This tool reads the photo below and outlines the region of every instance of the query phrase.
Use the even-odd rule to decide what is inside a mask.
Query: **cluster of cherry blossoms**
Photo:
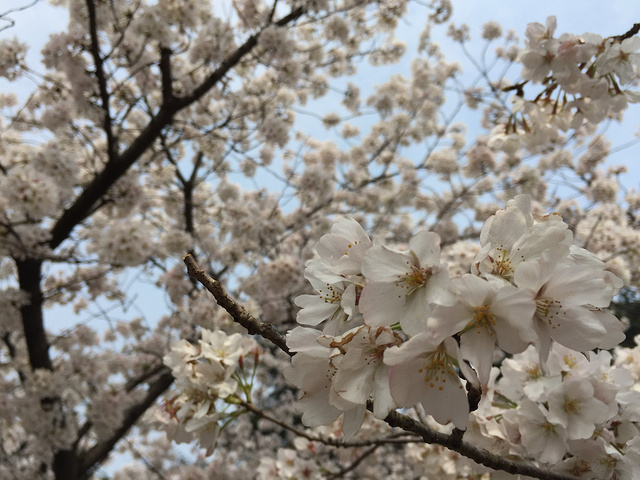
[[[284,376],[305,393],[297,405],[306,426],[328,425],[343,414],[343,429],[346,439],[354,435],[362,424],[368,401],[372,401],[375,418],[384,419],[392,409],[420,405],[441,425],[450,422],[461,431],[468,427],[470,410],[467,389],[478,388],[486,391],[491,382],[491,373],[496,347],[510,355],[522,353],[532,346],[536,349],[541,372],[552,374],[550,351],[557,344],[577,352],[612,348],[624,339],[623,324],[605,309],[622,286],[622,281],[608,270],[592,253],[573,245],[573,234],[558,214],[533,217],[529,196],[519,195],[485,222],[480,239],[480,247],[469,273],[451,279],[447,264],[440,261],[440,236],[431,232],[419,232],[402,251],[373,244],[359,224],[349,219],[339,220],[317,245],[318,258],[308,261],[305,275],[317,293],[298,297],[300,326],[287,334],[289,349],[297,352]],[[569,430],[568,420],[555,411],[548,421]],[[577,391],[583,395],[588,387],[578,386]],[[594,424],[607,421],[602,414]],[[565,390],[550,392],[557,397]]]
[[[535,460],[551,470],[565,472],[581,478],[594,480],[605,478],[636,479],[640,468],[640,393],[632,388],[634,381],[632,373],[621,365],[614,365],[612,354],[604,350],[583,355],[558,343],[553,343],[543,370],[534,345],[504,361],[499,369],[494,366],[486,392],[477,411],[473,412],[469,434],[477,443],[494,452],[530,460]],[[624,350],[637,353],[636,349],[618,349],[616,362],[625,357]]]
[[[220,330],[211,331],[202,328],[202,337],[196,346],[184,339],[173,344],[170,352],[162,360],[171,370],[178,394],[165,400],[162,409],[156,411],[156,417],[163,425],[168,437],[178,443],[190,443],[197,439],[201,447],[207,449],[208,454],[213,453],[220,431],[220,422],[233,417],[226,407],[218,410],[219,403],[234,403],[232,397],[242,391],[250,398],[251,384],[255,369],[248,378],[245,371],[243,358],[251,354],[257,357],[257,345],[253,339],[237,333],[229,335]]]
[[[520,91],[515,100],[514,112],[521,112],[526,115],[525,128],[533,127],[534,136],[546,131],[559,128],[563,131],[580,128],[585,121],[595,125],[610,117],[617,117],[631,103],[640,102],[640,92],[621,88],[633,83],[635,76],[634,68],[640,64],[640,40],[632,30],[629,34],[607,38],[591,33],[577,35],[565,33],[556,38],[554,34],[557,26],[556,16],[549,16],[545,25],[538,23],[530,23],[526,29],[527,47],[520,51],[518,60],[523,66],[521,75],[524,83],[514,87]],[[544,88],[533,101],[524,101],[522,87],[529,81],[542,84]]]

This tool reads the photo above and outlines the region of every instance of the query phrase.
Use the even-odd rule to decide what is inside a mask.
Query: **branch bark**
[[[238,323],[247,329],[248,333],[252,335],[259,335],[272,343],[290,356],[294,355],[287,347],[285,338],[270,324],[263,322],[256,318],[233,299],[226,291],[220,282],[215,280],[199,267],[192,256],[188,254],[184,257],[184,262],[187,267],[188,274],[200,282],[214,297],[219,305],[227,311],[233,318]]]
[[[150,384],[146,395],[142,401],[129,409],[125,417],[121,426],[108,438],[98,443],[83,454],[79,458],[78,480],[88,480],[94,468],[106,459],[117,442],[126,435],[129,430],[156,400],[161,395],[170,387],[174,379],[167,367],[163,373],[155,381]],[[71,477],[56,477],[59,478],[73,478]]]
[[[34,259],[16,260],[20,289],[29,295],[28,302],[21,307],[21,315],[31,371],[41,368],[53,370],[52,362],[49,353],[49,344],[44,327],[43,314],[43,296],[41,288],[41,274],[42,260]]]
[[[89,32],[91,40],[91,52],[95,65],[95,72],[98,83],[104,117],[103,126],[107,140],[107,149],[109,162],[115,160],[118,152],[116,140],[113,133],[112,119],[110,112],[110,95],[108,90],[107,81],[104,69],[104,61],[100,53],[100,48],[97,27],[96,9],[94,0],[86,0],[89,20]]]

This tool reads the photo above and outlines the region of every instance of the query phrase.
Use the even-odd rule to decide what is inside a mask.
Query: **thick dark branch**
[[[610,37],[616,41],[621,42],[626,39],[634,36],[640,32],[640,23],[637,23],[633,25],[633,26],[630,30],[625,33],[621,35],[614,36]]]
[[[41,288],[41,272],[43,261],[34,259],[26,259],[24,260],[16,260],[20,289],[29,295],[28,302],[21,307],[21,317],[30,365],[32,371],[39,369],[53,370],[53,364],[49,352],[50,345],[44,328],[43,307],[43,296]],[[56,479],[69,478],[74,478],[77,471],[76,453],[74,448],[67,450],[62,450],[55,453],[52,464],[52,468]],[[62,400],[58,397],[40,398],[42,408],[49,411],[53,405],[59,405]]]
[[[91,475],[93,469],[105,460],[115,445],[141,417],[156,400],[160,396],[167,390],[175,379],[167,369],[157,380],[150,384],[146,395],[142,401],[129,409],[126,414],[122,424],[109,438],[98,443],[81,456],[80,461],[78,480],[87,480]]]
[[[21,307],[21,315],[31,370],[42,368],[49,370],[53,369],[52,363],[49,353],[49,344],[44,327],[43,310],[43,296],[41,288],[41,274],[42,260],[27,259],[25,260],[16,260],[20,289],[29,295],[28,302]]]
[[[118,157],[117,161],[109,163],[85,188],[73,204],[63,214],[53,228],[49,245],[53,249],[60,245],[68,237],[72,230],[90,214],[93,208],[106,193],[149,148],[158,137],[160,133],[171,121],[177,110],[173,105],[163,105],[135,141]]]
[[[172,78],[171,61],[171,50],[166,47],[160,47],[160,59],[159,66],[161,74],[162,92],[162,96],[164,104],[171,102],[173,98]]]
[[[256,318],[230,296],[227,293],[221,283],[215,280],[204,272],[197,264],[192,256],[188,254],[184,258],[184,262],[187,267],[188,274],[200,282],[214,297],[219,305],[223,308],[231,315],[235,322],[245,327],[250,335],[259,335],[272,343],[290,356],[294,355],[287,347],[285,338],[269,323],[263,322]]]
[[[124,389],[127,393],[132,391],[152,377],[162,374],[168,373],[169,369],[163,364],[160,364],[146,371],[137,377],[130,380],[124,385]],[[92,422],[87,420],[78,430],[77,438],[80,439],[89,432],[93,425]]]
[[[123,176],[126,172],[152,145],[155,140],[159,137],[162,130],[169,125],[177,112],[189,106],[200,99],[209,91],[257,45],[259,33],[252,36],[242,45],[226,58],[221,64],[192,94],[185,97],[166,99],[156,115],[151,120],[135,141],[113,162],[109,163],[87,186],[73,204],[63,214],[53,228],[49,246],[54,249],[67,239],[74,228],[91,214],[93,208],[117,180]],[[305,11],[304,7],[299,7],[275,23],[278,27],[288,25],[303,15]]]
[[[203,159],[203,154],[201,151],[196,154],[193,171],[188,181],[183,182],[184,202],[185,230],[188,233],[193,236],[195,235],[195,227],[193,215],[194,211],[193,194],[196,185],[197,173]],[[189,253],[193,255],[193,251]]]
[[[459,442],[452,436],[437,432],[416,421],[409,416],[393,411],[383,420],[391,426],[401,428],[406,431],[415,433],[421,436],[426,443],[440,445],[457,452],[485,466],[497,470],[501,470],[513,474],[518,474],[533,477],[542,480],[579,480],[575,477],[570,475],[548,471],[531,465],[513,461],[474,446],[466,442]]]
[[[104,129],[106,134],[108,155],[109,162],[114,161],[117,157],[118,151],[116,142],[113,132],[112,120],[110,112],[110,96],[108,91],[106,75],[105,75],[103,58],[100,53],[100,48],[97,29],[96,9],[94,0],[86,0],[88,10],[89,22],[89,32],[91,40],[91,52],[95,65],[95,72],[98,83],[104,118]]]

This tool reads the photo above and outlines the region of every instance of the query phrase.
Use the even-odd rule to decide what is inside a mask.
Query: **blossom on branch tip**
[[[175,379],[175,385],[178,391],[177,395],[165,400],[162,409],[156,413],[156,417],[161,423],[169,438],[179,443],[192,441],[197,438],[200,446],[207,449],[207,455],[213,453],[220,431],[219,422],[223,416],[217,409],[216,403],[219,399],[223,400],[237,392],[239,382],[233,376],[242,357],[248,354],[257,347],[255,340],[237,333],[229,335],[220,330],[211,331],[202,328],[202,337],[197,347],[184,339],[173,344],[170,351],[162,360],[170,368]]]
[[[337,274],[360,274],[361,263],[365,253],[372,246],[372,242],[360,224],[354,220],[344,218],[339,220],[332,226],[331,233],[327,234],[320,238],[316,247],[317,252],[321,259],[327,263]]]
[[[305,271],[305,277],[311,284],[317,293],[313,295],[304,294],[295,298],[294,303],[301,308],[297,315],[297,320],[299,324],[315,326],[326,321],[324,332],[331,335],[343,333],[352,328],[362,324],[357,305],[357,298],[362,287],[357,282],[363,280],[353,275],[347,276],[337,275],[321,260],[315,259],[308,262]]]

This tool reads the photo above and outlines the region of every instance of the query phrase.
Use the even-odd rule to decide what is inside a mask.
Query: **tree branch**
[[[142,401],[129,409],[126,414],[122,424],[110,437],[98,443],[79,457],[80,465],[78,471],[78,480],[88,480],[91,476],[93,469],[105,460],[115,445],[130,429],[156,400],[161,395],[167,390],[174,380],[173,376],[168,370],[161,374],[159,378],[150,384],[146,395]]]
[[[171,57],[171,50],[166,47],[160,47],[160,59],[159,66],[161,74],[162,86],[162,95],[164,103],[169,103],[174,99],[172,84]]]
[[[364,452],[355,460],[351,464],[337,472],[328,477],[328,480],[336,480],[342,477],[349,472],[355,470],[360,463],[369,456],[375,452],[375,450],[379,448],[379,445],[374,445],[368,449]]]
[[[89,32],[91,40],[91,52],[95,65],[95,72],[98,82],[104,118],[104,128],[107,140],[107,150],[109,162],[115,161],[117,157],[118,151],[116,141],[113,134],[112,120],[110,112],[110,99],[104,67],[103,59],[100,53],[100,48],[97,29],[96,9],[94,0],[86,0],[88,10],[89,22]]]
[[[18,273],[20,290],[27,293],[29,297],[28,302],[21,306],[20,310],[31,370],[42,368],[49,370],[53,370],[52,362],[49,353],[49,344],[44,327],[43,310],[43,296],[41,288],[41,274],[42,260],[29,259],[15,261]]]
[[[616,41],[621,42],[626,39],[634,36],[640,32],[640,23],[637,23],[633,25],[633,26],[630,30],[621,35],[620,35],[609,37]]]
[[[406,431],[415,433],[421,436],[426,443],[441,445],[473,460],[477,463],[496,470],[501,470],[513,474],[518,474],[533,477],[542,480],[578,480],[575,476],[553,472],[531,465],[513,461],[474,446],[466,442],[459,442],[450,435],[437,432],[405,415],[393,411],[383,420],[391,426],[401,428]]]
[[[201,85],[194,90],[192,94],[179,99],[179,104],[181,108],[194,102],[201,98],[223,78],[231,68],[238,64],[242,58],[250,52],[257,45],[261,32],[258,32],[247,39],[235,52],[225,59],[215,71],[210,76],[205,79]],[[302,16],[307,11],[304,7],[300,6],[273,24],[280,27],[285,26],[293,22]]]
[[[257,319],[242,306],[235,301],[232,297],[228,295],[221,283],[208,275],[199,267],[191,255],[187,254],[183,260],[187,267],[187,271],[189,275],[197,280],[213,295],[219,305],[223,308],[231,315],[235,322],[245,327],[250,335],[259,335],[272,343],[290,356],[294,354],[288,350],[285,339],[272,325]]]

